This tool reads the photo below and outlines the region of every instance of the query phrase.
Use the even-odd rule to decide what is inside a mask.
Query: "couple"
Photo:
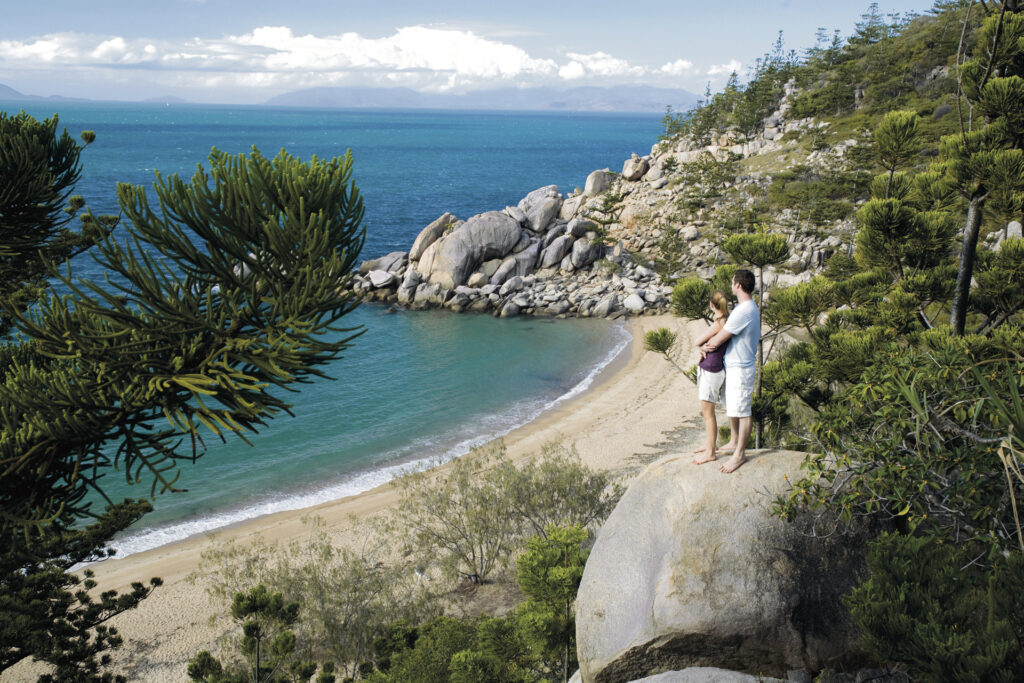
[[[725,385],[726,412],[730,419],[730,441],[721,449],[733,451],[732,456],[718,468],[724,473],[731,473],[746,462],[745,451],[751,431],[751,402],[756,374],[756,355],[761,333],[759,310],[751,297],[756,283],[752,271],[741,269],[735,272],[732,282],[732,291],[739,302],[729,315],[727,296],[721,291],[714,292],[709,305],[715,316],[713,326],[696,342],[702,355],[698,368],[698,389],[706,430],[706,445],[695,451],[694,464],[703,464],[716,460],[717,426],[715,407],[720,399],[721,387]]]

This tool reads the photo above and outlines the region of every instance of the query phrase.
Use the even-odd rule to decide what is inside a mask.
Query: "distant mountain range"
[[[616,86],[612,87],[580,87],[564,90],[550,88],[502,89],[475,91],[463,94],[428,94],[405,88],[326,87],[297,90],[274,97],[267,101],[267,105],[285,107],[352,108],[417,109],[461,109],[547,111],[642,112],[662,112],[669,106],[676,110],[685,110],[694,106],[699,98],[686,90],[639,86]],[[90,101],[83,98],[71,98],[57,95],[49,96],[27,95],[0,83],[0,101]],[[189,102],[176,96],[150,97],[143,102],[175,104]]]
[[[319,87],[290,92],[270,99],[267,104],[278,106],[337,108],[400,108],[571,111],[644,112],[663,112],[668,105],[677,110],[689,109],[698,102],[699,97],[685,90],[640,86],[616,86],[612,87],[580,87],[564,90],[551,88],[501,89],[476,91],[456,95],[423,93],[406,88]]]
[[[88,101],[82,98],[73,98],[56,95],[48,96],[25,95],[14,89],[0,83],[0,100],[15,101]]]

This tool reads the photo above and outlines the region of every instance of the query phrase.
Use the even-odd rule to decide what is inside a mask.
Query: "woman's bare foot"
[[[728,474],[733,472],[745,463],[747,459],[745,456],[740,456],[738,459],[735,455],[719,467],[721,472]]]
[[[693,464],[699,465],[714,461],[717,459],[715,454],[708,454],[704,454],[695,456],[692,460]],[[701,447],[700,451],[704,453],[705,449]]]
[[[698,454],[706,452],[707,449],[706,446],[700,446],[692,451],[693,454]]]

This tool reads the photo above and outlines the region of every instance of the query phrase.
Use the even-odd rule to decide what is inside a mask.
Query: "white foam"
[[[396,453],[389,464],[376,468],[351,474],[336,482],[310,490],[269,498],[259,502],[181,522],[155,527],[114,539],[111,545],[119,558],[155,548],[200,534],[209,533],[227,526],[272,513],[306,508],[370,490],[411,470],[421,469],[448,461],[498,437],[504,436],[559,404],[584,392],[596,378],[629,344],[632,337],[623,325],[615,328],[620,338],[608,354],[568,391],[550,401],[529,401],[516,404],[503,414],[488,416],[473,423],[474,436],[465,437],[449,433],[446,438],[425,439],[402,450],[421,453],[442,449],[427,456],[409,460]]]

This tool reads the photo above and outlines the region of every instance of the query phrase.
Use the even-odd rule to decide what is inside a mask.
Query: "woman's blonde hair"
[[[719,314],[715,319],[717,320],[723,317],[727,317],[729,310],[729,304],[727,295],[722,290],[717,290],[712,293],[710,300],[711,304]]]

